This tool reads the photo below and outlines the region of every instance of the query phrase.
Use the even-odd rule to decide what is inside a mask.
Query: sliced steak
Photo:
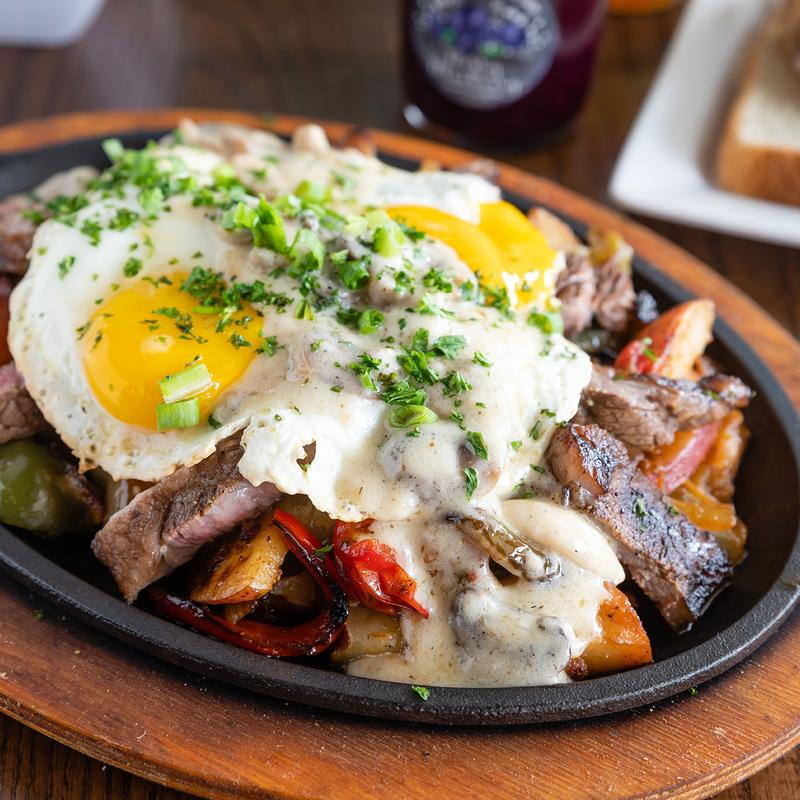
[[[25,387],[24,380],[12,362],[0,367],[0,444],[28,437],[44,430],[49,427]]]
[[[27,254],[31,247],[36,227],[33,221],[27,218],[23,212],[34,206],[30,199],[17,195],[8,198],[0,203],[0,272],[22,275],[27,268]]]
[[[664,498],[630,461],[621,442],[597,426],[567,425],[556,430],[549,445],[547,456],[553,475],[562,482],[570,503],[587,513],[607,531],[613,539],[618,556],[636,582],[653,601],[666,621],[677,631],[683,630],[700,616],[715,595],[733,574],[730,561],[711,533],[697,529]]]
[[[565,336],[573,336],[588,327],[592,321],[594,310],[593,306],[596,287],[596,275],[588,252],[582,249],[567,253],[565,267],[559,272],[556,283],[556,295],[561,302],[561,312],[564,324]]]
[[[622,333],[627,329],[635,312],[636,298],[630,268],[624,269],[615,257],[596,267],[596,276],[597,286],[593,301],[594,315],[599,326],[603,329],[616,333]]]
[[[595,364],[590,383],[584,390],[582,399],[583,411],[602,427],[609,431],[630,447],[646,451],[671,443],[677,431],[699,427],[722,418],[733,408],[746,406],[752,394],[749,388],[739,379],[731,376],[713,375],[696,382],[687,380],[674,380],[651,374],[626,376],[618,380],[614,369]]]
[[[126,601],[132,602],[144,587],[190,560],[201,546],[232,530],[242,522],[256,517],[267,511],[280,497],[279,491],[270,483],[254,487],[239,473],[237,465],[243,453],[237,435],[220,442],[216,452],[194,466],[181,468],[155,485],[135,496],[128,506],[114,514],[96,536],[92,544],[93,553],[110,569]]]
[[[713,397],[726,404],[731,408],[743,408],[747,406],[754,396],[753,390],[745,383],[740,378],[719,373],[712,373],[698,380],[698,387],[709,396]]]

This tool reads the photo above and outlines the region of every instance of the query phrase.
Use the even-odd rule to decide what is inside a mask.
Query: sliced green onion
[[[368,260],[364,258],[353,260],[347,260],[339,266],[339,278],[346,288],[352,291],[358,291],[366,287],[370,278],[370,273],[368,267]]]
[[[432,410],[425,406],[419,405],[394,406],[389,413],[388,418],[388,422],[391,427],[398,428],[412,427],[437,421],[438,417]]]
[[[405,241],[405,237],[400,227],[394,222],[391,220],[377,228],[374,234],[373,243],[375,251],[381,255],[388,258],[399,254]]]
[[[177,402],[159,404],[156,409],[158,431],[192,427],[198,425],[200,421],[200,405],[197,397]]]
[[[391,222],[391,218],[386,211],[380,209],[376,209],[368,212],[365,216],[366,221],[370,229],[374,230],[381,226]]]
[[[317,235],[310,230],[305,228],[300,228],[297,232],[289,251],[290,257],[297,263],[302,262],[307,256],[312,262],[312,267],[318,269],[322,267],[325,257],[325,247]]]
[[[314,181],[304,180],[296,188],[294,194],[306,202],[321,204],[326,202],[330,196],[328,188],[322,184]]]
[[[211,387],[213,383],[209,372],[205,364],[197,363],[179,372],[160,380],[159,384],[165,403],[175,403],[200,394]]]
[[[368,223],[366,217],[362,216],[349,216],[343,228],[343,233],[356,237],[356,238],[364,235],[368,229]]]

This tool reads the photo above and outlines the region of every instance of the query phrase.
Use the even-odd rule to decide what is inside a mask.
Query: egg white
[[[157,433],[124,423],[105,410],[94,397],[86,377],[77,330],[91,319],[99,303],[144,276],[156,277],[191,265],[195,251],[202,252],[202,265],[222,274],[226,282],[260,280],[275,264],[275,256],[225,232],[186,196],[175,196],[152,223],[136,223],[122,231],[104,229],[95,246],[79,229],[85,219],[111,220],[119,207],[142,211],[131,186],[120,197],[92,196],[92,202],[78,213],[74,226],[51,220],[39,226],[30,255],[30,268],[11,298],[10,348],[31,394],[47,420],[80,461],[82,469],[100,466],[115,479],[159,480],[181,466],[191,465],[211,454],[220,440],[242,429],[245,454],[239,469],[255,484],[270,480],[287,493],[306,492],[320,509],[346,520],[382,513],[397,517],[410,513],[419,505],[412,492],[399,486],[384,491],[363,466],[375,461],[376,444],[384,434],[385,403],[357,391],[332,394],[328,387],[291,380],[290,362],[313,335],[328,340],[341,339],[341,331],[331,321],[319,318],[310,334],[307,322],[296,320],[293,314],[266,315],[264,335],[275,335],[287,345],[273,357],[256,357],[239,381],[224,393],[214,416],[224,423],[216,430],[205,425]],[[478,220],[480,203],[498,199],[497,188],[474,176],[445,173],[410,173],[390,167],[353,150],[320,152],[291,146],[265,133],[256,138],[273,157],[268,186],[271,197],[294,188],[301,179],[328,181],[342,169],[353,176],[360,207],[413,203],[430,204],[466,219]],[[223,156],[196,146],[165,147],[164,153],[179,156],[200,183],[209,183]],[[132,252],[144,262],[137,278],[125,278],[122,268]],[[435,258],[449,257],[458,269],[467,270],[447,246],[430,243]],[[298,463],[313,442],[316,448],[314,463],[304,470]],[[61,279],[57,265],[67,256],[75,256],[75,266]]]

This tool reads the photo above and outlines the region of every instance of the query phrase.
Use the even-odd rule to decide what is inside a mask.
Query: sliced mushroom
[[[470,516],[454,513],[447,516],[448,520],[480,547],[495,561],[511,573],[530,581],[547,581],[559,575],[561,568],[559,559],[534,548],[529,542],[484,512],[477,510]]]
[[[509,660],[523,662],[536,662],[543,674],[557,675],[568,666],[571,656],[570,642],[561,621],[551,616],[534,614],[529,610],[506,605],[490,594],[467,588],[455,597],[450,619],[458,646],[467,657],[474,660],[474,669],[486,675],[502,668]]]

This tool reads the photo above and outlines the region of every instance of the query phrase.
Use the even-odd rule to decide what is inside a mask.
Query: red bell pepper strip
[[[336,639],[342,630],[348,615],[347,598],[337,582],[332,579],[325,562],[316,552],[322,544],[293,516],[279,510],[275,512],[274,521],[281,533],[287,546],[314,578],[321,591],[324,601],[322,610],[311,620],[292,626],[279,626],[245,619],[234,623],[213,612],[206,606],[169,594],[156,587],[150,587],[149,596],[157,612],[202,632],[245,649],[266,655],[279,657],[315,655],[327,649]]]
[[[640,465],[640,469],[666,494],[670,494],[688,480],[705,458],[716,440],[721,424],[719,420],[688,431],[677,431],[673,443],[658,448],[647,455]]]
[[[367,519],[357,523],[337,522],[333,534],[333,552],[341,574],[344,578],[349,594],[363,605],[386,614],[397,616],[402,608],[412,609],[428,619],[429,613],[415,598],[416,583],[397,562],[396,555],[391,547],[374,539],[357,539],[358,533],[368,528],[373,520]]]

